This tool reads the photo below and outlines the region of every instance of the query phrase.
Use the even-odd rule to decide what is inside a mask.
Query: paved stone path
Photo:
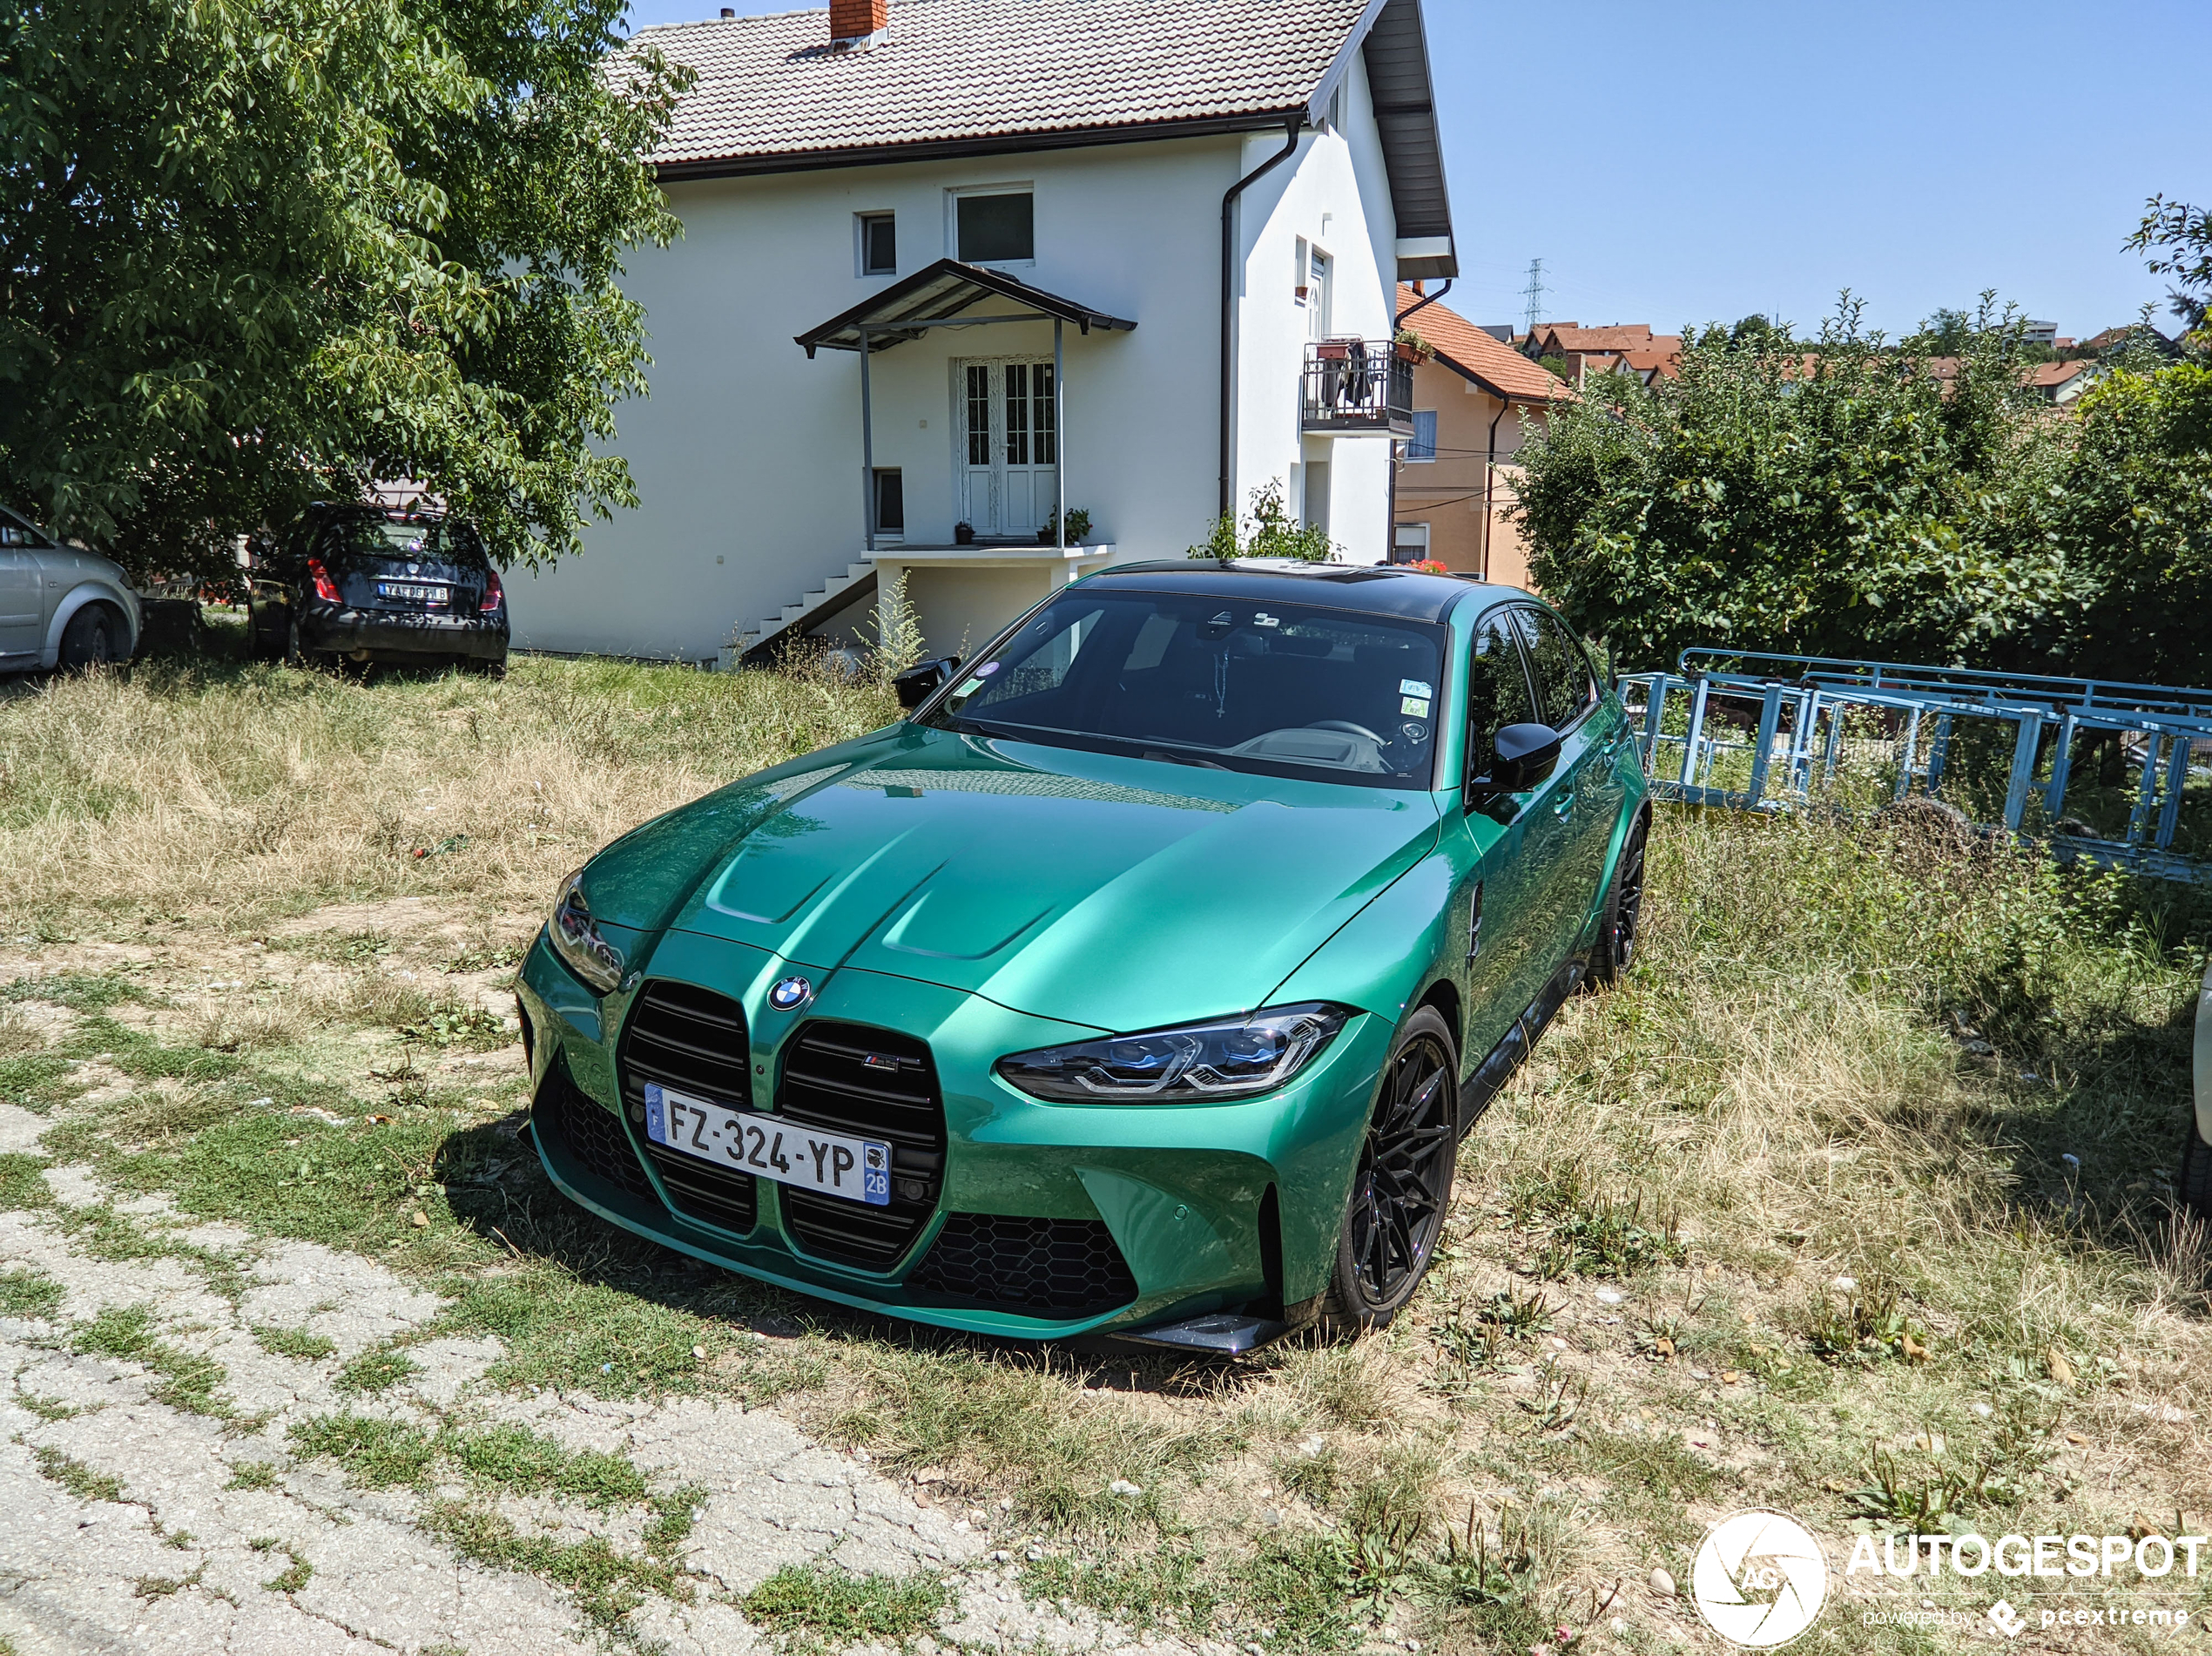
[[[530,1575],[469,1562],[418,1526],[423,1493],[350,1487],[331,1461],[299,1458],[285,1435],[293,1423],[346,1412],[417,1423],[520,1424],[564,1446],[624,1456],[657,1493],[694,1484],[709,1492],[676,1561],[691,1575],[691,1603],[651,1596],[628,1620],[644,1648],[730,1656],[776,1646],[732,1603],[784,1565],[816,1560],[867,1572],[957,1572],[959,1593],[938,1637],[961,1646],[1076,1651],[1136,1645],[1123,1628],[1024,1603],[1008,1568],[987,1561],[996,1543],[853,1456],[819,1446],[773,1411],[691,1397],[651,1403],[503,1389],[482,1380],[503,1348],[496,1339],[435,1339],[408,1348],[421,1372],[374,1397],[341,1396],[331,1384],[342,1361],[432,1319],[441,1301],[369,1260],[314,1245],[266,1240],[226,1224],[188,1227],[156,1197],[117,1205],[183,1241],[226,1255],[251,1284],[239,1304],[211,1291],[202,1274],[176,1259],[103,1261],[79,1251],[48,1213],[0,1211],[0,1272],[33,1267],[65,1288],[51,1318],[0,1316],[0,1632],[23,1656],[115,1652],[294,1656],[398,1651],[421,1656],[519,1656],[599,1642],[567,1592]],[[235,1419],[209,1418],[156,1400],[163,1377],[137,1362],[72,1353],[70,1331],[107,1309],[147,1306],[164,1343],[220,1362]],[[648,1514],[636,1504],[590,1506],[450,1484],[431,1496],[487,1503],[526,1532],[570,1541],[599,1535],[619,1553],[638,1553]],[[313,1362],[272,1355],[249,1331],[268,1326],[307,1329],[334,1342],[334,1356]],[[0,1152],[34,1148],[46,1121],[0,1104]],[[54,1167],[46,1178],[63,1206],[103,1200],[88,1168]],[[56,1477],[75,1476],[56,1457],[120,1485],[119,1499],[84,1498]],[[277,1469],[266,1487],[242,1487],[237,1469],[262,1462]]]

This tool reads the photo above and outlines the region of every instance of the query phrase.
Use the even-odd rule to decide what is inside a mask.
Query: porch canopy
[[[1083,333],[1133,331],[1136,324],[1027,284],[994,269],[946,258],[887,287],[874,296],[795,338],[812,361],[819,348],[860,352],[862,415],[862,495],[867,551],[873,558],[879,530],[873,456],[873,412],[869,360],[873,354],[923,336],[927,330],[1049,320],[1054,328],[1055,526],[1057,551],[1066,551],[1064,327],[1072,322]],[[984,301],[992,301],[983,314],[965,314]]]
[[[1082,332],[1133,330],[1136,324],[1035,287],[996,270],[945,258],[889,286],[861,303],[795,338],[811,359],[819,348],[880,351],[921,337],[928,328],[1044,320],[1076,325]],[[1012,308],[970,317],[960,314],[985,299],[1011,302]]]

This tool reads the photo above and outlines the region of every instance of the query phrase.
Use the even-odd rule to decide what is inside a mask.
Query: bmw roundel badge
[[[779,980],[772,986],[767,997],[770,1005],[779,1010],[792,1010],[804,1004],[813,996],[813,987],[807,978],[799,976],[791,976]]]

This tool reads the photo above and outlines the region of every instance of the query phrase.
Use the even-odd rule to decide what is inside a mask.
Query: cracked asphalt
[[[884,1477],[863,1457],[818,1444],[772,1409],[694,1398],[634,1403],[502,1388],[484,1378],[505,1349],[496,1338],[430,1339],[408,1348],[418,1371],[374,1396],[342,1395],[334,1383],[343,1361],[429,1322],[442,1301],[370,1260],[308,1243],[267,1240],[232,1225],[185,1223],[158,1196],[115,1204],[145,1225],[234,1266],[247,1287],[234,1303],[186,1261],[93,1259],[49,1212],[0,1211],[0,1272],[32,1268],[61,1285],[64,1299],[45,1315],[0,1316],[0,1632],[22,1656],[117,1652],[516,1656],[599,1641],[570,1592],[534,1575],[470,1561],[421,1527],[422,1509],[435,1499],[488,1506],[522,1533],[563,1542],[599,1538],[617,1553],[636,1554],[647,1513],[637,1503],[590,1504],[468,1484],[375,1489],[350,1484],[334,1463],[299,1455],[288,1427],[347,1412],[420,1427],[517,1425],[564,1447],[624,1457],[656,1494],[693,1484],[705,1492],[689,1534],[674,1552],[690,1600],[652,1595],[626,1619],[627,1634],[671,1656],[776,1648],[776,1638],[748,1623],[734,1602],[783,1565],[819,1562],[866,1573],[953,1572],[957,1596],[935,1639],[966,1649],[1180,1648],[1089,1616],[1026,1603],[984,1534]],[[78,1351],[70,1332],[106,1312],[147,1307],[150,1329],[168,1348],[220,1362],[222,1418],[160,1400],[165,1375],[146,1363]],[[252,1333],[273,1326],[320,1335],[334,1349],[314,1362],[273,1354]],[[44,1176],[63,1208],[105,1200],[89,1168],[61,1166]],[[0,1152],[34,1149],[48,1121],[0,1104]]]

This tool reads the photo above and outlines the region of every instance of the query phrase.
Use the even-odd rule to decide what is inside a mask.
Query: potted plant
[[[1426,361],[1433,355],[1433,348],[1420,334],[1410,328],[1401,328],[1396,333],[1393,342],[1395,355],[1401,362],[1416,362]]]
[[[974,531],[972,524],[966,521],[956,522],[954,527],[954,540],[957,545],[968,545],[974,544]]]
[[[1075,508],[1067,512],[1065,544],[1078,545],[1084,542],[1091,531],[1091,519],[1087,509]],[[1042,545],[1055,544],[1058,541],[1057,509],[1047,517],[1038,531],[1038,543]]]
[[[1350,360],[1351,341],[1344,340],[1325,340],[1315,343],[1314,349],[1317,360],[1326,362],[1339,362]]]

